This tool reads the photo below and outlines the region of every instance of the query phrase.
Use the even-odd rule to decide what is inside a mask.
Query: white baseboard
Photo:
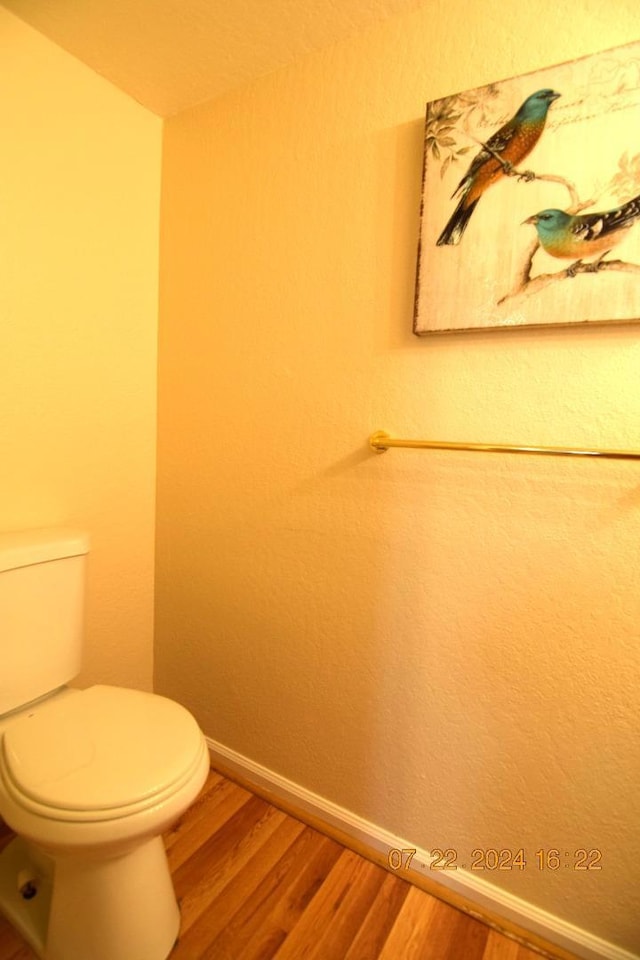
[[[351,838],[357,844],[387,858],[390,850],[416,849],[411,864],[414,874],[422,874],[433,882],[433,873],[428,866],[432,858],[426,850],[416,848],[413,843],[395,835],[287,779],[216,741],[206,737],[214,768],[217,763],[224,769],[280,800],[283,807],[306,813],[314,820]],[[437,879],[443,890],[443,899],[447,899],[446,890],[463,899],[482,916],[485,910],[490,916],[504,918],[507,927],[515,925],[585,960],[640,960],[638,956],[599,938],[497,887],[470,871],[460,868],[455,871],[438,871]]]

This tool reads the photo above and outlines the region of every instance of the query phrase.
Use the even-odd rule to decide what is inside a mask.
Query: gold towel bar
[[[378,431],[370,436],[369,443],[372,449],[379,453],[384,452],[392,447],[422,449],[459,450],[482,452],[514,453],[538,455],[589,457],[597,457],[609,459],[640,459],[640,451],[626,450],[592,450],[580,448],[572,448],[473,443],[400,439],[392,438],[383,431]]]

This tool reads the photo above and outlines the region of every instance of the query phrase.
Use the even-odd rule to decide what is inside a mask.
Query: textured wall
[[[0,155],[0,411],[0,530],[11,530],[68,523],[88,529],[93,540],[89,566],[86,658],[80,683],[103,681],[148,688],[152,682],[157,300],[161,122],[6,11],[0,10],[0,126],[3,146]]]
[[[635,2],[586,2],[575,17],[550,0],[489,8],[448,0],[283,70],[237,94],[168,120],[165,133],[162,242],[156,681],[158,688],[194,709],[207,735],[423,847],[451,847],[467,855],[474,846],[600,848],[607,867],[602,873],[524,871],[494,875],[495,883],[593,933],[639,952],[640,935],[631,896],[640,881],[638,744],[640,475],[636,464],[399,451],[375,457],[364,447],[368,433],[380,427],[404,436],[577,445],[640,446],[639,328],[514,331],[419,340],[410,335],[425,101],[637,38],[640,19]]]

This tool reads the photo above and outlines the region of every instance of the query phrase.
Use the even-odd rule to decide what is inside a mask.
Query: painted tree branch
[[[532,252],[528,257],[523,271],[524,279],[520,278],[516,283],[512,291],[504,296],[498,302],[498,306],[516,298],[525,298],[533,295],[556,282],[573,279],[580,274],[592,275],[596,273],[607,272],[622,272],[640,274],[640,265],[620,260],[602,261],[596,264],[579,262],[561,270],[552,273],[540,274],[532,278],[530,275],[531,263],[534,254],[538,247],[537,241]]]

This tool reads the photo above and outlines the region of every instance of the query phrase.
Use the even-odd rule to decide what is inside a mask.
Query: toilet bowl
[[[153,694],[107,686],[95,686],[83,691],[64,688],[25,708],[0,717],[0,816],[18,835],[0,855],[0,908],[43,960],[165,960],[178,936],[179,914],[161,835],[193,802],[208,776],[209,758],[205,740],[192,714],[175,702]]]

